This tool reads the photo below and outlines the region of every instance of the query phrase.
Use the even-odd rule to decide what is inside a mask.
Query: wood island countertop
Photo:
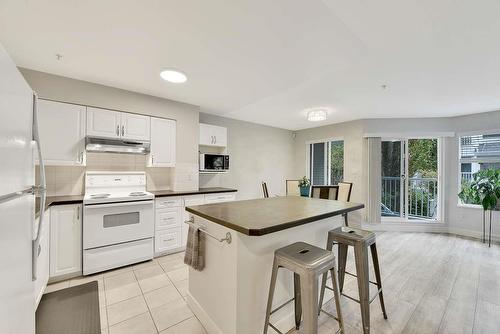
[[[260,236],[316,221],[319,220],[364,208],[364,204],[303,197],[287,196],[289,197],[277,197],[261,199],[238,201],[192,206],[185,208],[188,212],[241,233],[251,236]]]

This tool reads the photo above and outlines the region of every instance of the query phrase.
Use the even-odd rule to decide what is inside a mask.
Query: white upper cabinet
[[[118,139],[140,140],[149,141],[150,139],[150,117],[148,116],[134,114],[114,111],[99,108],[87,107],[87,135],[96,137]]]
[[[206,124],[200,123],[200,132],[199,145],[209,146],[226,147],[227,145],[227,128],[223,127]]]
[[[91,107],[87,107],[87,135],[90,136],[119,139],[121,135],[121,112],[112,111],[104,109],[95,108]]]
[[[165,119],[151,117],[151,150],[149,162],[149,166],[154,167],[174,167],[176,159],[176,121]]]
[[[72,104],[42,100],[38,100],[39,130],[43,157],[46,165],[85,165],[85,160],[84,152],[85,148],[85,125],[86,107]]]
[[[150,141],[150,117],[148,116],[126,113],[121,113],[121,135],[122,139]]]

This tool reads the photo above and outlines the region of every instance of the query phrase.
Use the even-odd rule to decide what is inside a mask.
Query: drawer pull
[[[162,240],[165,242],[176,240],[175,239],[175,238],[171,238],[167,239]]]

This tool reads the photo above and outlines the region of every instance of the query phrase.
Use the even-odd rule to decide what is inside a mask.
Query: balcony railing
[[[408,179],[408,218],[423,219],[436,219],[438,198],[437,193],[438,189],[437,178],[429,178],[413,177]],[[401,209],[401,177],[382,177],[382,189],[381,204],[382,216],[401,216]]]
[[[464,180],[471,181],[473,178],[474,173],[470,172],[461,172],[461,176],[462,180]]]

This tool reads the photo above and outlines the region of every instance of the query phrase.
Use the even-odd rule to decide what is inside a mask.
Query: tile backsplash
[[[198,178],[197,165],[193,171],[193,166],[189,164],[178,163],[175,168],[150,168],[146,167],[147,157],[143,155],[103,153],[87,153],[86,160],[86,166],[46,166],[47,196],[79,195],[84,193],[84,181],[85,171],[145,171],[147,176],[147,190],[162,190],[166,189],[185,190],[191,190],[198,189]],[[38,166],[36,174],[38,177]]]

